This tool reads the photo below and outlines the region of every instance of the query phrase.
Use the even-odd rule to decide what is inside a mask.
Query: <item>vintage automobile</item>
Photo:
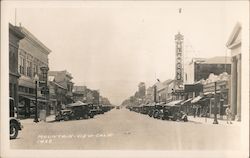
[[[142,105],[135,105],[131,107],[131,110],[135,112],[140,113],[142,108]]]
[[[149,113],[148,115],[157,119],[167,120],[171,120],[175,121],[177,120],[186,122],[187,120],[188,122],[187,114],[185,112],[181,111],[181,105],[179,104],[181,101],[182,100],[177,100],[166,104],[162,102],[163,103],[155,103],[155,105],[150,108]]]
[[[56,115],[55,120],[57,121],[61,121],[62,120],[67,121],[73,118],[73,114],[72,110],[68,109],[63,109],[65,110],[60,110]]]
[[[15,118],[15,101],[14,99],[10,97],[9,100],[9,104],[10,112],[9,116],[10,116],[9,120],[10,132],[10,139],[14,139],[18,136],[19,130],[22,130],[23,126],[21,125],[20,120]]]
[[[154,118],[161,119],[163,116],[163,107],[165,103],[161,102],[162,103],[156,103],[152,111],[152,115]]]
[[[101,106],[103,113],[104,111],[104,113],[109,111],[114,108],[113,106],[109,105],[103,105]]]
[[[74,103],[68,105],[67,108],[72,110],[73,114],[73,118],[75,119],[79,119],[83,118],[85,119],[92,118],[94,117],[94,113],[92,109],[92,105],[87,103],[84,103],[80,101],[78,101]]]
[[[171,120],[175,121],[177,120],[187,122],[188,120],[187,114],[185,112],[181,111],[181,105],[177,104],[167,104],[163,105],[163,106],[161,118],[164,120]]]
[[[143,105],[141,113],[144,114],[151,116],[152,116],[153,108],[154,110],[155,103],[154,102],[152,103],[148,103]]]
[[[102,111],[102,110],[101,106],[96,105],[92,104],[89,104],[90,113],[91,115],[90,116],[91,118],[95,116],[96,115],[105,113]]]
[[[77,119],[78,120],[84,118],[84,119],[93,118],[94,116],[93,110],[92,112],[91,110],[91,106],[89,104],[81,102],[82,101],[77,101],[77,102],[69,104],[65,106],[65,109],[59,111],[59,113],[57,113],[56,118],[57,121],[63,120],[65,121]]]
[[[19,130],[22,130],[23,126],[21,125],[20,120],[12,117],[11,116],[9,121],[10,125],[10,139],[14,139],[18,136]]]

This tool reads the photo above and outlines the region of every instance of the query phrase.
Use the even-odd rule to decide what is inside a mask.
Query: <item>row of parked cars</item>
[[[181,110],[181,106],[177,103],[179,102],[177,100],[176,103],[172,102],[171,104],[162,103],[158,103],[152,102],[154,103],[143,104],[135,106],[127,106],[127,107],[130,111],[134,111],[139,113],[144,114],[157,119],[178,121],[176,120],[187,122],[188,120],[187,114]]]
[[[89,103],[84,103],[80,101],[77,101],[77,102],[70,104],[66,105],[66,107],[58,112],[56,115],[55,120],[58,121],[65,120],[63,121],[74,120],[85,119],[92,118],[96,115],[100,114],[104,114],[106,112],[110,110],[115,107],[108,105],[96,105]]]

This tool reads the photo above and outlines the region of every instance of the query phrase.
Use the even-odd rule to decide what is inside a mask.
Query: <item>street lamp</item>
[[[35,114],[34,122],[36,123],[39,122],[38,119],[38,114],[37,116],[38,110],[37,111],[38,107],[37,94],[37,87],[39,79],[38,75],[36,73],[34,78],[35,82],[35,97],[36,101]]]
[[[216,87],[217,85],[215,81],[215,85],[214,83],[215,87],[215,91],[214,98],[214,119],[213,124],[218,124],[217,113],[217,107],[218,101],[217,103],[218,97],[218,96],[216,92]]]

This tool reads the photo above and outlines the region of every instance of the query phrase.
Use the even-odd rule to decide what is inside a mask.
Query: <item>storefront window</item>
[[[32,62],[31,61],[27,61],[27,76],[32,77]]]
[[[35,64],[33,66],[33,78],[37,73],[38,75],[38,66],[39,65]]]

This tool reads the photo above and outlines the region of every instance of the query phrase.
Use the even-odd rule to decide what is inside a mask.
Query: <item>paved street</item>
[[[125,149],[142,149],[165,150],[188,150],[192,149],[207,150],[236,150],[240,148],[240,141],[239,143],[240,134],[239,125],[226,125],[221,124],[217,125],[209,124],[204,124],[192,121],[188,122],[180,122],[157,120],[144,115],[133,112],[126,109],[114,109],[102,115],[97,115],[94,119],[53,122],[41,122],[37,124],[24,120],[23,123],[24,128],[20,133],[17,139],[11,141],[11,148],[20,149]]]

